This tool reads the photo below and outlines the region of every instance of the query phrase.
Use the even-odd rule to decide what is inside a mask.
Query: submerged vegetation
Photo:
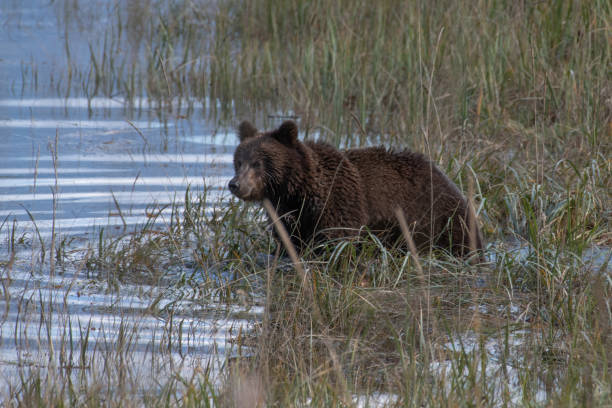
[[[612,7],[608,1],[509,2],[491,0],[430,2],[372,1],[223,0],[212,2],[141,0],[109,3],[107,31],[89,46],[89,61],[82,66],[71,60],[69,25],[87,26],[101,12],[78,1],[56,1],[59,22],[66,27],[68,70],[54,79],[61,95],[123,97],[134,110],[143,96],[157,103],[156,115],[171,121],[178,103],[196,109],[197,100],[215,121],[232,126],[247,117],[266,123],[283,114],[297,117],[306,137],[320,137],[342,147],[377,143],[421,151],[433,159],[472,199],[485,235],[487,263],[476,265],[441,255],[388,251],[372,236],[359,243],[333,242],[300,261],[273,257],[276,246],[264,224],[264,211],[235,201],[218,202],[208,209],[205,195],[187,194],[161,228],[154,222],[163,212],[152,210],[151,223],[138,231],[116,237],[103,234],[82,253],[82,268],[114,290],[123,283],[143,282],[161,288],[161,297],[176,289],[193,288],[189,301],[203,308],[213,304],[264,305],[264,314],[253,330],[232,337],[240,356],[230,358],[221,373],[196,373],[159,380],[158,387],[131,398],[139,383],[121,353],[130,349],[128,335],[103,389],[87,376],[74,377],[64,365],[48,367],[49,375],[25,369],[19,387],[8,390],[7,403],[28,406],[40,405],[315,406],[387,405],[392,406],[605,406],[612,397],[612,278],[610,273],[612,164],[612,84],[610,80]],[[157,297],[146,312],[169,320],[176,302],[160,302]],[[14,257],[1,260],[3,284],[7,283]],[[15,228],[3,221],[0,232],[11,238]],[[54,260],[67,256],[65,250],[56,250]],[[131,387],[118,386],[126,378]]]

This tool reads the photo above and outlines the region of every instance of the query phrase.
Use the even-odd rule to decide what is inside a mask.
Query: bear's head
[[[271,195],[280,193],[278,189],[288,172],[295,168],[296,160],[299,159],[296,148],[300,143],[297,138],[298,132],[296,124],[291,121],[284,122],[279,128],[272,131],[263,133],[258,131],[250,122],[244,121],[238,126],[238,132],[240,143],[234,154],[234,163],[235,175],[228,184],[229,189],[235,196],[246,201],[261,201],[265,198],[272,198]]]

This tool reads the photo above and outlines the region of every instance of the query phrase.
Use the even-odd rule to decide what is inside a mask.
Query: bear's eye
[[[242,164],[240,160],[236,160],[235,163],[236,168],[239,169],[240,169]]]
[[[259,161],[255,161],[254,163],[253,161],[252,168],[257,169],[259,169],[261,166],[261,162]]]

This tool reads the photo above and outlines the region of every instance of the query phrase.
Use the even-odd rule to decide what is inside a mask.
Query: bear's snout
[[[236,195],[238,193],[239,189],[239,183],[236,177],[234,177],[229,181],[228,185],[230,192]]]
[[[259,201],[263,199],[263,188],[262,183],[263,181],[260,175],[252,168],[247,165],[243,165],[237,172],[233,178],[228,183],[229,191],[234,195],[239,198],[246,201]]]

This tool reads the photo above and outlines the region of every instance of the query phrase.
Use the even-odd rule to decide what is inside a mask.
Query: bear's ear
[[[296,124],[292,121],[286,121],[281,124],[281,126],[270,135],[281,143],[289,147],[297,145],[298,135],[298,129]]]
[[[242,121],[238,127],[238,134],[240,142],[255,136],[258,132],[256,128],[248,121]]]

